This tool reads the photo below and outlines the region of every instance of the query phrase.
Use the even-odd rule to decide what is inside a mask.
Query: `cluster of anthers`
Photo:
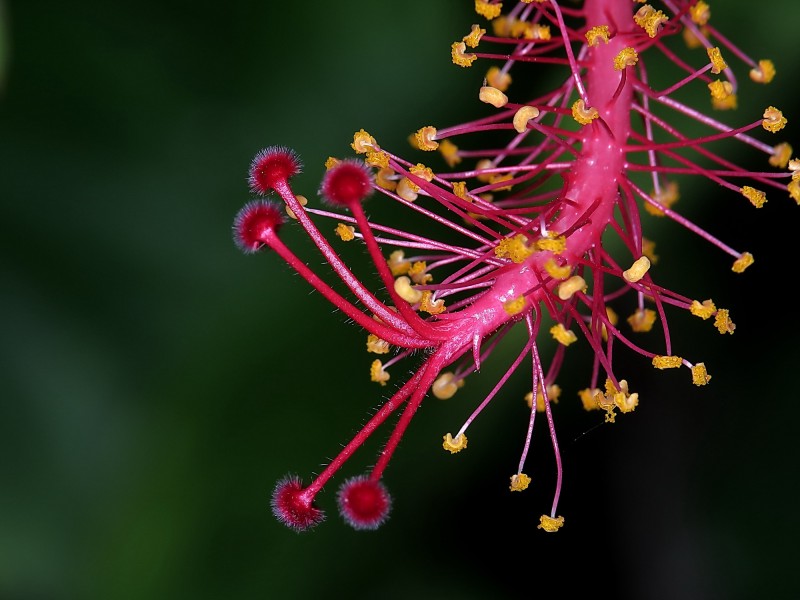
[[[375,430],[397,413],[395,423],[370,472],[343,481],[337,497],[341,516],[356,529],[375,529],[387,519],[392,502],[381,478],[421,402],[429,393],[440,400],[452,397],[516,325],[526,328],[526,341],[494,387],[456,431],[443,436],[443,450],[455,454],[467,448],[467,429],[523,363],[530,364],[531,384],[519,462],[510,474],[510,491],[524,491],[532,480],[524,471],[537,414],[543,414],[554,452],[557,477],[551,510],[540,517],[538,528],[554,532],[564,524],[557,508],[563,474],[552,409],[562,390],[556,382],[569,345],[589,344],[595,359],[584,390],[574,390],[586,410],[598,410],[607,422],[636,408],[640,397],[615,370],[611,352],[621,344],[658,369],[685,368],[695,386],[704,386],[711,380],[705,365],[676,354],[667,324],[667,309],[683,311],[712,322],[721,335],[735,332],[729,313],[710,299],[697,300],[662,287],[653,278],[654,242],[643,235],[642,211],[671,220],[732,258],[732,271],[740,273],[753,263],[753,255],[730,247],[677,212],[679,177],[699,176],[761,208],[767,200],[766,190],[778,189],[800,203],[800,164],[787,143],[769,144],[757,138],[778,133],[788,121],[773,105],[740,127],[731,127],[709,114],[736,108],[739,84],[727,59],[742,62],[753,83],[768,84],[776,73],[771,60],[753,60],[712,26],[710,7],[703,1],[661,0],[662,9],[631,0],[585,0],[581,9],[552,0],[519,0],[505,14],[499,1],[473,0],[484,26],[477,24],[450,48],[454,64],[464,67],[490,60],[477,100],[492,106],[482,118],[440,129],[425,125],[409,138],[414,152],[438,154],[441,170],[390,152],[364,130],[356,132],[351,146],[359,157],[329,158],[319,191],[324,204],[318,208],[291,188],[290,179],[302,170],[294,151],[279,145],[258,152],[249,169],[249,186],[257,198],[246,204],[234,219],[234,239],[246,254],[270,248],[345,316],[367,332],[366,350],[376,355],[369,370],[372,381],[386,387],[394,365],[417,363],[407,378],[309,485],[293,474],[279,481],[271,498],[274,515],[294,531],[308,530],[325,518],[314,497]],[[342,294],[306,265],[280,240],[280,226],[292,222],[303,228],[336,276],[350,291]],[[427,222],[426,229],[407,230],[374,222],[365,213],[362,203],[375,192]],[[510,99],[513,79],[542,64],[564,71],[554,88],[531,97]],[[334,245],[355,240],[366,247],[381,284],[371,290],[341,258]],[[765,155],[764,168],[749,171],[711,150],[711,144],[723,140],[744,144]],[[675,93],[687,86],[706,86],[710,95],[709,112],[688,106]],[[658,90],[645,65],[650,53],[658,63],[660,81],[671,67],[677,75]],[[628,293],[635,307],[622,323],[611,305]],[[554,337],[556,349],[548,360],[539,353],[538,336]],[[636,339],[656,327],[659,341],[647,349]],[[316,223],[327,219],[338,240],[330,241]],[[692,125],[672,125],[671,114]],[[284,205],[261,196],[277,195]]]

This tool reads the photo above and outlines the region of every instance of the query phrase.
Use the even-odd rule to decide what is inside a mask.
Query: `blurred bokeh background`
[[[449,45],[478,21],[469,0],[199,3],[177,0],[132,2],[9,0],[0,3],[0,574],[0,600],[401,598],[520,598],[547,592],[611,594],[614,598],[797,598],[798,476],[798,324],[793,312],[793,275],[800,207],[776,192],[761,211],[706,184],[684,184],[681,209],[732,246],[752,251],[757,263],[741,276],[729,272],[730,259],[675,226],[656,221],[660,282],[691,297],[711,298],[731,311],[737,332],[722,338],[706,323],[677,317],[672,328],[678,347],[705,361],[714,380],[705,388],[692,387],[685,374],[657,373],[631,360],[629,380],[642,399],[638,410],[610,426],[569,399],[586,384],[588,361],[569,361],[560,382],[566,393],[555,411],[566,473],[560,511],[568,524],[555,536],[536,530],[538,515],[549,510],[555,469],[543,428],[534,442],[534,484],[524,495],[507,493],[522,443],[527,377],[520,373],[471,430],[469,451],[452,458],[439,448],[442,433],[456,430],[507,363],[502,354],[450,402],[428,402],[419,412],[385,478],[396,503],[390,522],[376,532],[354,532],[335,515],[335,482],[319,497],[330,518],[313,532],[297,535],[274,521],[267,502],[275,481],[291,470],[307,478],[329,460],[378,404],[384,392],[368,381],[364,335],[335,314],[273,255],[242,256],[230,241],[231,218],[249,197],[245,172],[254,153],[265,145],[288,144],[300,153],[306,166],[296,188],[313,199],[326,157],[348,155],[353,132],[364,127],[386,147],[404,148],[406,135],[425,124],[448,125],[473,113],[483,69],[461,70],[450,63]],[[791,120],[784,137],[800,145],[798,5],[791,0],[774,0],[764,12],[745,0],[712,1],[713,23],[757,58],[774,58],[779,77],[766,89],[745,81],[733,123],[751,122],[768,103],[780,106]],[[320,264],[296,228],[287,228],[287,238],[307,260]],[[344,475],[359,473],[374,460],[371,448],[353,459]]]

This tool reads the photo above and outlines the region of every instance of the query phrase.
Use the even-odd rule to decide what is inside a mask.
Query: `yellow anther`
[[[714,303],[711,299],[706,299],[702,303],[696,300],[693,301],[690,307],[690,313],[695,316],[697,316],[705,320],[711,317],[716,311],[716,307]]]
[[[773,106],[770,106],[764,111],[762,124],[763,128],[768,131],[774,133],[784,128],[787,123],[787,119],[783,115],[782,111]]]
[[[585,36],[589,46],[591,47],[599,45],[600,41],[601,41],[607,44],[609,40],[610,33],[608,25],[599,25],[591,28],[586,32]]]
[[[729,311],[726,309],[718,309],[715,316],[714,324],[720,334],[727,334],[725,333],[733,334],[736,327],[729,317]]]
[[[541,238],[536,241],[536,248],[541,251],[549,251],[555,254],[561,254],[566,248],[566,238],[562,235],[558,235],[553,237],[545,237]]]
[[[481,171],[494,168],[495,166],[491,159],[480,159],[476,164],[474,169],[480,173],[476,177],[480,182],[488,183],[492,177],[492,173],[481,173]]]
[[[710,91],[712,98],[716,100],[724,100],[733,93],[733,85],[728,81],[715,80],[708,84],[708,88]]]
[[[396,174],[394,170],[388,167],[378,169],[380,170],[376,173],[375,180],[377,185],[389,191],[394,191],[397,186],[397,182],[395,178]]]
[[[741,273],[748,267],[753,264],[754,258],[752,254],[748,252],[743,252],[739,258],[735,260],[732,267],[732,271],[737,273]]]
[[[409,172],[414,175],[429,182],[433,180],[434,176],[433,170],[421,163],[417,163],[417,164],[409,168]]]
[[[651,265],[649,260],[646,256],[642,256],[633,263],[629,269],[623,271],[623,278],[630,283],[634,283],[640,281],[648,271]]]
[[[689,11],[692,21],[698,25],[702,26],[706,24],[710,18],[711,14],[710,7],[706,2],[699,0],[694,6],[690,7]]]
[[[646,31],[650,38],[655,38],[661,26],[669,20],[666,14],[659,10],[655,10],[650,4],[645,4],[634,14],[634,22]]]
[[[665,186],[661,187],[657,193],[654,190],[651,194],[653,199],[665,208],[671,208],[680,198],[678,182],[672,181],[668,181]],[[661,217],[665,214],[662,209],[645,202],[644,207],[647,212],[654,216]]]
[[[682,31],[682,36],[687,47],[687,48],[692,49],[699,48],[703,46],[703,42],[695,34],[695,33],[688,28],[684,28]],[[704,34],[707,33],[706,28],[702,26],[701,30]]]
[[[493,105],[497,108],[500,108],[504,106],[508,103],[508,98],[503,92],[496,88],[489,86],[482,86],[479,91],[479,98],[482,102]]]
[[[513,81],[510,75],[496,66],[491,66],[486,73],[486,80],[489,85],[498,89],[501,91],[505,92]]]
[[[800,180],[794,178],[787,186],[787,190],[791,198],[795,200],[798,205],[800,205]]]
[[[334,157],[330,156],[326,159],[324,165],[327,171],[328,170],[339,163],[341,161],[338,159]]]
[[[454,439],[450,433],[447,433],[443,438],[443,448],[453,454],[460,452],[467,447],[467,443],[468,441],[466,435],[462,433],[458,434]]]
[[[786,142],[782,142],[773,147],[773,152],[768,161],[771,166],[778,168],[786,168],[791,158],[793,151],[792,146]]]
[[[565,328],[563,324],[559,323],[550,328],[550,332],[553,338],[561,344],[567,346],[577,341],[577,335],[571,330]]]
[[[406,273],[412,280],[416,284],[428,284],[433,278],[427,271],[427,265],[426,261],[415,261],[410,267]]]
[[[719,47],[713,47],[707,48],[707,52],[712,66],[711,73],[718,74],[729,67],[722,56],[721,51]]]
[[[496,18],[500,14],[502,7],[502,3],[491,3],[487,0],[475,0],[475,12],[489,20]]]
[[[503,182],[509,181],[514,178],[513,174],[509,173],[501,174],[497,173],[490,176],[489,183],[493,184],[494,191],[512,190],[513,184],[501,186],[494,185]]]
[[[340,222],[337,226],[335,230],[335,234],[343,241],[347,242],[353,240],[355,237],[355,228]]]
[[[761,208],[767,200],[765,192],[761,191],[749,186],[745,186],[740,189],[740,193],[746,198],[757,208]]]
[[[385,354],[389,352],[390,348],[390,344],[386,341],[373,334],[369,334],[366,343],[367,351],[371,353],[380,354]]]
[[[616,388],[610,378],[605,383],[606,392],[605,397],[607,403],[612,402],[623,413],[632,412],[638,405],[638,393],[629,393],[628,382],[624,379],[619,381],[619,388]]]
[[[788,170],[792,173],[792,180],[796,180],[800,179],[800,159],[795,158],[790,160],[789,159],[787,166]]]
[[[609,322],[612,326],[616,327],[619,319],[618,315],[610,307],[606,306],[606,315]],[[608,336],[608,331],[605,323],[602,323],[601,328],[602,339],[607,342]]]
[[[627,318],[628,325],[629,324],[634,332],[649,332],[652,328],[656,320],[656,312],[651,309],[644,309],[640,308]]]
[[[590,411],[599,409],[600,407],[596,399],[598,395],[602,397],[601,391],[597,388],[586,388],[579,391],[578,394],[583,406],[584,410]]]
[[[499,241],[497,245],[494,249],[495,255],[499,258],[507,258],[516,263],[521,263],[533,253],[533,250],[527,246],[527,237],[521,233],[511,238],[505,238]]]
[[[456,181],[452,183],[452,190],[455,195],[460,198],[469,202],[473,201],[468,194],[467,186],[465,181]]]
[[[738,105],[738,98],[736,94],[732,93],[721,99],[713,97],[711,98],[712,108],[716,110],[735,110]]]
[[[518,473],[510,477],[510,485],[509,487],[510,491],[524,491],[529,485],[531,481],[530,477],[523,473]]]
[[[544,265],[545,270],[549,276],[555,279],[563,280],[568,278],[571,272],[571,267],[567,264],[559,266],[553,258],[549,258]]]
[[[453,167],[462,161],[458,153],[458,146],[449,140],[445,139],[439,143],[439,151],[448,166]]]
[[[390,377],[389,373],[385,370],[381,361],[377,359],[371,363],[370,370],[370,377],[372,382],[379,383],[381,386],[385,386]]]
[[[482,28],[477,24],[472,24],[470,33],[462,38],[462,40],[468,47],[474,48],[478,46],[479,42],[482,37],[486,32],[486,30]]]
[[[638,54],[634,48],[630,47],[625,47],[614,57],[614,69],[620,71],[624,70],[625,68],[635,66],[638,61]]]
[[[511,37],[511,29],[514,24],[514,20],[509,20],[506,16],[502,15],[491,21],[491,23],[493,34],[497,37]]]
[[[518,314],[522,312],[526,305],[525,296],[521,295],[516,298],[507,301],[503,303],[504,310],[508,315],[513,316]]]
[[[652,360],[652,364],[655,368],[660,369],[677,368],[682,365],[683,359],[679,356],[667,356],[655,355]]]
[[[306,206],[308,202],[307,198],[302,195],[296,195],[297,200],[301,206]],[[286,204],[285,210],[287,215],[291,218],[296,220],[297,218],[294,212]]]
[[[435,139],[438,130],[432,126],[425,126],[416,131],[415,138],[418,149],[426,151],[431,151],[435,150],[439,147],[439,143]]]
[[[528,105],[524,105],[517,110],[513,118],[513,126],[518,133],[521,133],[527,130],[527,124],[530,120],[539,116],[540,112],[538,108]]]
[[[759,60],[758,64],[759,65],[750,70],[749,75],[752,81],[766,84],[771,82],[776,74],[776,70],[772,61],[764,59],[766,60]]]
[[[361,154],[371,151],[375,151],[379,150],[376,139],[363,129],[361,129],[354,134],[353,142],[351,146],[356,153]]]
[[[551,34],[550,25],[534,24],[530,24],[524,29],[523,36],[526,39],[545,41],[549,41],[551,38]]]
[[[550,384],[546,386],[547,398],[550,403],[554,404],[558,403],[562,390],[557,384]],[[536,412],[545,412],[546,408],[545,401],[545,395],[542,391],[541,385],[539,386],[536,398]],[[523,397],[529,409],[533,407],[533,392],[529,392]]]
[[[432,315],[440,314],[446,310],[446,307],[443,299],[432,300],[433,292],[429,290],[422,291],[422,295],[419,310]]]
[[[369,165],[374,167],[383,168],[387,168],[389,164],[389,155],[384,151],[369,151],[366,153],[365,162]]]
[[[697,363],[691,368],[692,376],[692,380],[693,384],[697,386],[701,386],[705,385],[710,381],[711,377],[707,372],[706,368],[704,363]]]
[[[411,284],[410,278],[406,276],[399,276],[394,283],[394,288],[397,294],[403,299],[411,304],[417,304],[422,298],[422,292],[414,288]]]
[[[658,261],[658,257],[654,252],[656,244],[653,241],[643,237],[642,240],[642,254],[648,257],[650,261],[654,266]]]
[[[560,284],[557,289],[557,296],[563,301],[569,300],[577,292],[585,292],[588,286],[583,278],[578,275],[574,275]]]
[[[396,250],[392,252],[387,260],[387,264],[389,267],[391,272],[394,277],[407,274],[411,267],[410,261],[406,259],[403,250]]]
[[[408,179],[407,177],[402,177],[398,183],[395,191],[400,198],[409,202],[414,202],[418,197],[419,187]]]
[[[547,532],[556,532],[563,526],[564,522],[564,517],[561,516],[554,518],[547,515],[542,515],[540,518],[540,522],[537,526],[538,529],[542,529]]]
[[[457,65],[463,67],[470,67],[477,57],[474,53],[466,53],[466,44],[463,42],[454,42],[451,46],[451,54],[452,62]]]
[[[440,374],[440,375],[434,382],[431,387],[432,394],[438,399],[443,400],[450,399],[464,384],[464,379],[456,379],[454,372],[447,371]]]
[[[571,110],[573,118],[581,125],[587,125],[599,117],[599,113],[596,108],[586,108],[584,101],[582,99],[578,99],[572,105]]]

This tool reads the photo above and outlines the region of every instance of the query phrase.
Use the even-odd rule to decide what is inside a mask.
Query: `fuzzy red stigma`
[[[340,514],[349,525],[358,530],[374,530],[384,523],[388,517],[391,507],[391,498],[383,483],[371,479],[366,476],[356,476],[347,480],[341,485],[337,497]]]
[[[326,171],[321,184],[320,193],[325,200],[331,204],[339,206],[349,207],[366,199],[372,192],[372,176],[368,167],[364,162],[356,159],[344,159]]]
[[[251,162],[248,179],[251,191],[258,194],[263,195],[272,191],[279,182],[287,180],[302,171],[302,164],[297,154],[289,148],[281,146],[271,146],[259,151]]]
[[[267,241],[269,235],[275,232],[284,222],[284,217],[276,204],[263,200],[255,200],[245,204],[235,217],[233,227],[233,235],[236,245],[245,253],[254,253],[261,249]]]
[[[272,512],[278,520],[286,526],[299,532],[307,530],[319,524],[325,517],[324,512],[313,505],[313,496],[307,493],[301,481],[298,477],[290,475],[279,481],[274,490],[271,501]]]

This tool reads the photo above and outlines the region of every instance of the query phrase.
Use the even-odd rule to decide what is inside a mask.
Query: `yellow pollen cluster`
[[[396,192],[399,197],[409,202],[414,202],[418,197],[419,187],[406,177],[402,177],[397,184]]]
[[[524,295],[521,295],[516,298],[509,300],[503,303],[503,309],[509,316],[513,316],[518,314],[522,312],[526,305],[526,301]]]
[[[712,99],[723,101],[733,94],[733,85],[728,81],[716,80],[708,84],[708,88],[710,91]]]
[[[691,368],[692,374],[692,378],[693,384],[697,386],[701,386],[705,385],[710,381],[711,377],[707,372],[706,368],[704,363],[697,363]]]
[[[369,151],[366,153],[365,162],[369,165],[374,167],[383,168],[388,168],[389,164],[389,156],[386,152],[382,151]]]
[[[746,198],[757,208],[761,208],[767,200],[766,195],[763,191],[758,190],[750,186],[744,186],[738,191]]]
[[[468,47],[474,48],[478,46],[479,42],[482,37],[487,31],[476,24],[472,24],[470,33],[462,38],[462,40]]]
[[[661,26],[670,19],[660,10],[656,10],[650,4],[646,4],[638,10],[634,16],[634,20],[638,26],[645,30],[650,37],[655,38]]]
[[[527,246],[527,240],[526,236],[522,234],[518,234],[512,238],[505,238],[499,242],[494,249],[495,255],[499,258],[507,258],[517,264],[521,263],[533,253],[533,250]]]
[[[449,371],[441,373],[439,377],[435,380],[431,387],[431,391],[436,398],[442,400],[450,399],[464,384],[464,379],[456,379],[455,374]]]
[[[486,85],[488,86],[482,86],[479,91],[479,97],[480,101],[489,104],[497,108],[500,108],[504,106],[508,103],[508,97],[503,92],[496,88]]]
[[[741,273],[748,267],[753,264],[754,258],[751,253],[747,252],[743,252],[739,258],[735,260],[732,267],[732,271],[737,273]]]
[[[605,394],[598,391],[594,398],[599,407],[606,411],[605,422],[615,422],[615,409],[619,409],[623,413],[632,412],[638,405],[638,393],[629,393],[627,381],[623,379],[619,381],[619,389],[615,387],[610,378],[605,381]]]
[[[590,47],[599,45],[600,41],[608,44],[610,35],[609,28],[607,25],[599,25],[591,28],[586,32],[585,36]]]
[[[566,248],[566,238],[562,234],[554,237],[544,237],[537,240],[536,245],[537,249],[543,251],[549,251],[558,254],[562,253]]]
[[[467,186],[465,181],[456,181],[452,183],[452,190],[455,195],[460,198],[469,202],[473,201],[468,194]]]
[[[624,70],[627,67],[631,67],[636,65],[638,61],[638,54],[634,48],[630,47],[626,47],[619,52],[614,59],[614,69],[620,71]]]
[[[561,344],[567,346],[577,341],[577,335],[572,331],[565,328],[563,324],[559,323],[551,327],[549,330],[553,338]]]
[[[343,241],[347,242],[353,240],[355,237],[355,228],[340,222],[337,226],[335,230],[335,234]]]
[[[392,252],[387,260],[387,264],[389,267],[391,272],[394,277],[407,274],[411,267],[410,261],[406,259],[403,250],[396,250]]]
[[[517,110],[513,118],[513,124],[515,129],[518,133],[522,133],[527,130],[527,124],[530,120],[539,116],[540,112],[538,108],[528,105],[524,105]]]
[[[442,156],[449,167],[453,167],[462,161],[458,153],[458,146],[449,140],[445,139],[439,143],[439,151]]]
[[[537,528],[542,529],[547,532],[556,532],[563,526],[564,522],[564,517],[561,516],[554,518],[547,515],[542,515],[540,518],[540,522]]]
[[[384,370],[382,362],[377,359],[371,363],[370,370],[370,377],[372,382],[378,382],[381,386],[385,386],[387,381],[391,378],[388,372]]]
[[[375,181],[377,185],[389,191],[393,191],[397,188],[396,174],[394,170],[388,167],[380,168],[375,177]]]
[[[694,6],[690,7],[689,11],[692,21],[696,24],[701,26],[706,25],[710,18],[711,14],[709,5],[705,1],[699,0]]]
[[[774,133],[784,128],[788,121],[783,115],[782,111],[773,106],[770,106],[764,111],[762,124],[763,128],[768,131]]]
[[[324,164],[326,171],[330,169],[341,161],[335,157],[329,156],[326,160]]]
[[[640,308],[627,318],[628,323],[634,332],[650,332],[656,320],[656,312],[651,309],[644,309]]]
[[[426,261],[416,261],[411,264],[406,274],[412,279],[412,281],[417,284],[428,284],[433,278],[427,271],[427,265]]]
[[[523,37],[527,39],[546,41],[551,40],[551,33],[549,25],[535,24],[531,24],[523,31]]]
[[[720,47],[712,47],[707,49],[707,53],[709,57],[712,67],[711,72],[714,74],[718,74],[722,71],[729,67],[722,57]]]
[[[411,281],[409,277],[405,276],[401,276],[396,279],[394,283],[394,289],[399,296],[410,304],[417,304],[422,298],[422,293],[411,285]]]
[[[443,438],[443,448],[453,454],[460,452],[467,447],[467,436],[462,433],[453,438],[451,434],[447,433]]]
[[[510,491],[524,491],[529,485],[531,481],[530,477],[523,473],[518,473],[510,477],[510,485],[509,487]]]
[[[597,388],[586,388],[579,391],[578,394],[584,409],[588,411],[595,410],[601,408],[596,399],[598,396],[602,397],[601,391]]]
[[[609,322],[612,326],[616,327],[619,319],[617,314],[611,308],[607,306],[606,309],[606,315]],[[608,341],[608,331],[605,323],[602,323],[601,328],[602,337],[604,341]]]
[[[634,283],[640,281],[648,271],[651,265],[649,260],[646,256],[642,256],[633,263],[631,267],[623,272],[623,278],[630,283]]]
[[[678,183],[674,181],[670,181],[657,192],[651,192],[653,199],[665,208],[670,208],[679,200],[680,196]],[[644,203],[644,207],[647,212],[654,216],[660,217],[664,216],[663,210],[648,203]]]
[[[782,142],[773,147],[773,152],[768,161],[771,166],[779,168],[785,168],[788,164],[793,152],[792,146],[786,142]]]
[[[655,355],[652,360],[652,364],[655,368],[660,369],[677,368],[681,366],[683,359],[679,356],[665,356]]]
[[[571,110],[573,118],[581,125],[587,125],[599,117],[599,113],[596,108],[586,108],[584,101],[582,99],[578,99],[572,105]]]
[[[757,83],[762,83],[766,84],[771,82],[776,74],[776,70],[772,61],[767,59],[758,61],[758,66],[753,68],[749,73],[750,79]]]
[[[558,403],[562,390],[557,384],[550,384],[546,386],[547,397],[549,402],[554,404]],[[536,412],[545,412],[546,408],[545,403],[545,395],[542,391],[541,385],[539,387],[536,398]],[[533,392],[529,392],[524,396],[524,400],[529,408],[533,408]]]
[[[466,44],[463,42],[454,42],[451,46],[451,54],[452,62],[457,65],[463,67],[470,67],[477,57],[475,54],[466,52]]]
[[[723,98],[715,98],[712,94],[712,108],[716,110],[733,110],[737,108],[738,104],[738,98],[735,93],[731,93]]]
[[[384,340],[373,334],[369,334],[367,340],[366,346],[368,352],[378,354],[385,354],[389,352],[390,346],[388,342]]]
[[[718,329],[719,333],[724,335],[726,333],[733,334],[736,326],[729,318],[729,311],[726,309],[720,309],[716,312],[714,324],[717,329]]]
[[[486,73],[486,80],[489,85],[498,89],[501,91],[506,91],[512,82],[512,78],[508,73],[503,71],[498,66],[491,66]]]
[[[375,139],[367,132],[363,129],[361,129],[354,134],[353,142],[351,146],[356,153],[361,154],[374,150],[378,150],[379,148]]]
[[[438,130],[432,126],[426,126],[419,129],[415,134],[416,145],[420,150],[427,151],[431,151],[435,150],[439,147],[439,143],[435,139]]]
[[[497,3],[495,4],[491,3],[487,0],[475,0],[475,12],[489,20],[491,20],[499,16],[502,8],[502,3]]]
[[[585,292],[588,286],[583,278],[578,275],[574,275],[560,284],[557,289],[557,296],[563,301],[569,300],[577,291]]]
[[[544,267],[549,276],[553,277],[555,279],[563,280],[568,278],[571,272],[571,267],[568,265],[559,266],[552,257],[545,262]]]
[[[409,172],[414,175],[429,182],[433,180],[434,176],[433,170],[421,163],[417,163],[417,164],[409,168]]]
[[[443,299],[432,300],[433,294],[429,289],[422,292],[419,310],[432,315],[440,314],[446,310],[445,304]]]
[[[716,307],[714,303],[710,298],[701,303],[695,299],[690,306],[690,313],[695,316],[697,316],[705,320],[711,317],[716,311]]]
[[[800,180],[793,179],[787,186],[787,190],[791,198],[795,200],[798,205],[800,205]]]

